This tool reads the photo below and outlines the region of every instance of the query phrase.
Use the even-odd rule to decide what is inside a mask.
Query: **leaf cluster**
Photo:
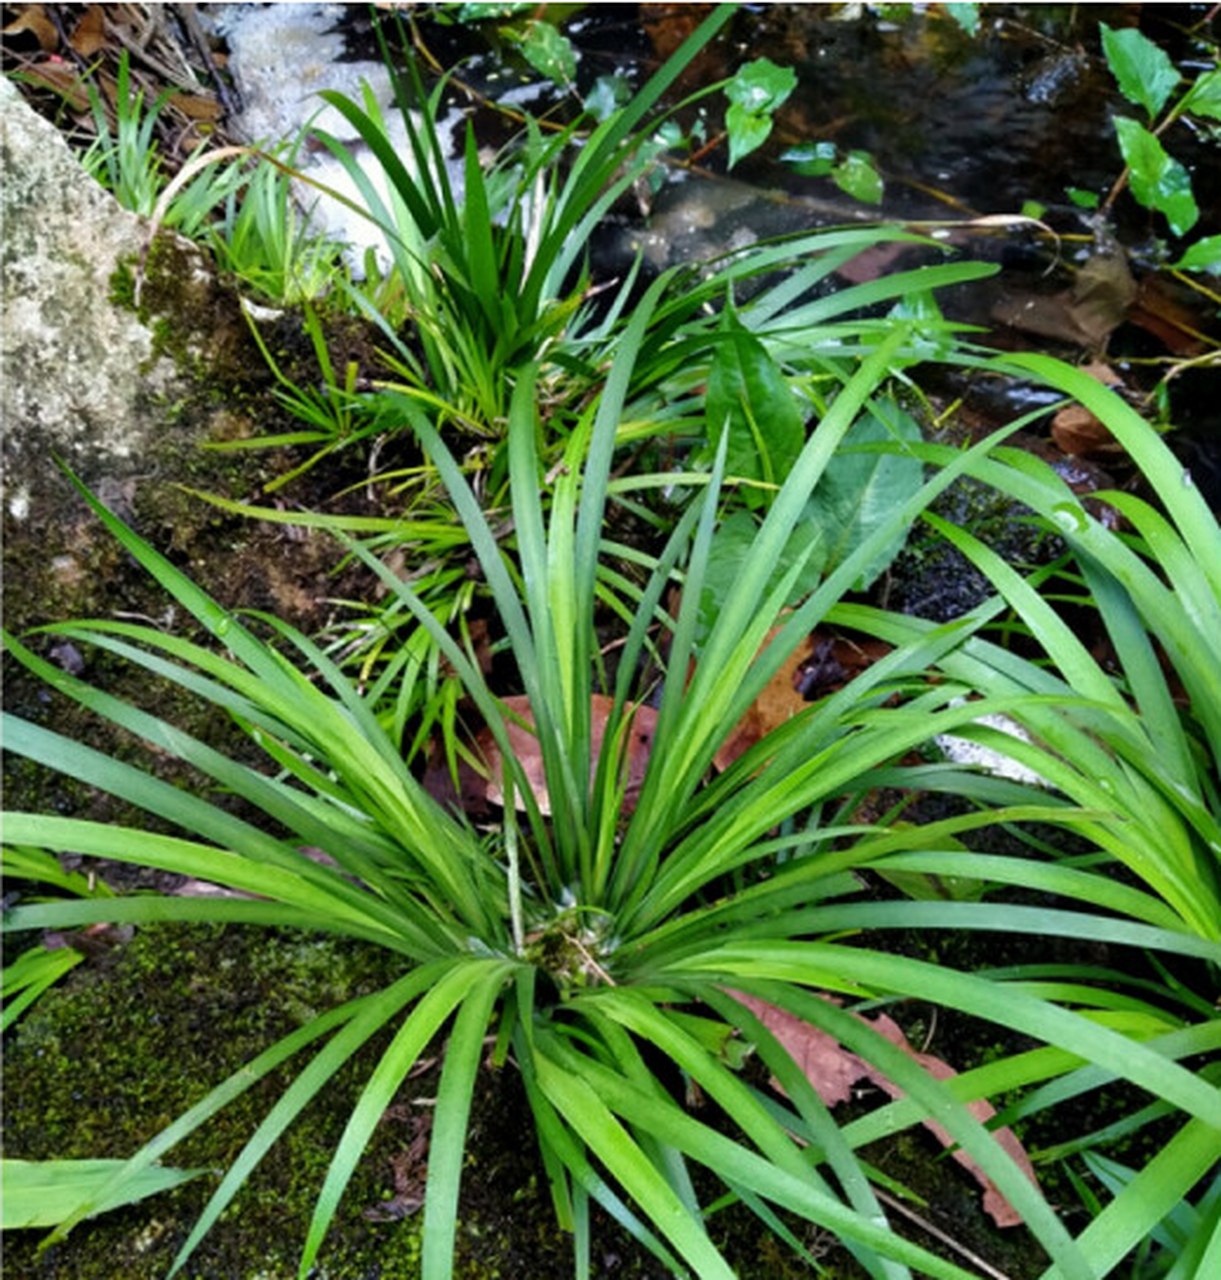
[[[1180,91],[1183,79],[1166,52],[1135,28],[1116,30],[1101,22],[1103,48],[1107,63],[1125,99],[1144,110],[1147,124],[1128,116],[1115,116],[1114,125],[1125,164],[1125,179],[1135,199],[1145,207],[1162,213],[1176,236],[1186,235],[1198,221],[1199,211],[1188,170],[1165,149],[1160,138],[1179,120],[1221,121],[1221,69],[1203,70]],[[1190,245],[1176,264],[1180,269],[1221,273],[1221,237],[1213,236]]]

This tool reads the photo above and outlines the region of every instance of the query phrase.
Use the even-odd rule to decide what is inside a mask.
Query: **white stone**
[[[154,355],[152,336],[130,311],[111,302],[111,277],[123,258],[139,253],[145,238],[145,222],[126,212],[81,167],[60,132],[31,109],[8,79],[0,79],[0,212],[3,218],[2,337],[0,345],[0,407],[6,455],[51,449],[67,457],[98,452],[121,458],[137,455],[157,424],[149,410],[150,402],[172,395],[179,377],[171,361]]]
[[[997,777],[1025,784],[1047,788],[1052,786],[1045,778],[1007,755],[969,740],[954,735],[942,734],[934,740],[947,758],[961,765],[977,767]],[[997,714],[986,714],[979,717],[974,723],[999,731],[1028,744],[1032,741],[1028,733],[1016,722],[1009,717]]]

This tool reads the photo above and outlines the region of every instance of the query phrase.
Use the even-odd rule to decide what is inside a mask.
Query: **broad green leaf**
[[[791,166],[796,173],[805,176],[825,176],[831,173],[836,161],[838,150],[835,142],[825,141],[796,145],[781,153],[780,159]]]
[[[1192,191],[1190,176],[1180,163],[1168,155],[1157,138],[1137,121],[1128,117],[1116,117],[1114,121],[1124,159],[1131,172],[1131,188],[1134,196],[1143,206],[1163,212],[1175,235],[1185,234],[1197,221],[1199,213]]]
[[[1221,69],[1216,69],[1200,75],[1183,100],[1183,109],[1188,113],[1221,120]]]
[[[968,35],[973,36],[977,34],[980,23],[979,4],[971,2],[952,2],[945,5],[945,9],[948,14]]]
[[[763,113],[752,113],[739,104],[732,104],[726,112],[726,127],[729,138],[729,168],[733,167],[737,162],[761,146],[771,132],[772,120],[770,115]]]
[[[1101,22],[1103,47],[1108,64],[1124,96],[1130,101],[1145,108],[1151,119],[1162,109],[1181,78],[1166,52],[1134,28],[1117,31]]]
[[[826,550],[826,571],[842,563],[920,489],[923,467],[915,457],[896,452],[868,453],[853,452],[853,447],[878,443],[919,442],[921,430],[912,417],[892,403],[879,403],[879,413],[867,413],[852,427],[826,469],[810,501],[797,532],[808,538],[815,528]],[[865,590],[889,565],[902,548],[907,531],[901,531],[887,548],[864,571],[853,589]]]
[[[865,203],[880,204],[883,194],[883,183],[870,155],[864,151],[853,151],[831,170],[831,176],[836,185],[849,196]]]
[[[797,84],[797,78],[791,68],[781,67],[765,57],[744,65],[726,88],[726,95],[731,104],[726,114],[726,127],[729,137],[729,167],[764,143],[771,130],[773,113],[788,97]]]
[[[806,441],[803,416],[785,377],[762,343],[744,329],[732,314],[727,314],[712,362],[708,380],[706,406],[706,428],[710,445],[715,449],[727,429],[729,434],[726,467],[726,476],[761,481],[778,487],[785,479]],[[746,501],[759,507],[769,502],[756,488],[745,490]]]
[[[477,22],[515,16],[536,9],[537,5],[531,0],[501,0],[497,2],[463,3],[458,8],[457,19],[461,22]]]
[[[1171,265],[1180,270],[1201,271],[1214,275],[1221,275],[1221,235],[1204,238],[1191,245],[1178,261]]]
[[[750,114],[770,113],[780,106],[789,96],[797,84],[797,77],[790,67],[780,67],[767,58],[761,58],[744,65],[726,87],[726,95],[730,102],[740,106]]]
[[[698,630],[701,638],[708,634],[720,613],[724,601],[743,572],[762,573],[766,577],[769,591],[775,588],[801,557],[807,557],[804,566],[793,586],[789,600],[801,599],[817,586],[827,561],[826,533],[818,519],[798,524],[780,556],[772,565],[762,565],[751,555],[758,532],[758,524],[751,512],[739,510],[728,517],[718,528],[712,546],[700,596],[700,621]]]
[[[540,19],[531,23],[520,45],[522,54],[534,68],[561,86],[571,85],[576,73],[577,54],[571,42],[552,23]]]
[[[922,465],[916,458],[893,452],[853,452],[853,446],[899,441],[920,441],[920,429],[912,418],[892,403],[884,407],[885,421],[871,412],[855,423],[832,458],[778,559],[770,566],[756,566],[752,560],[752,547],[758,532],[755,516],[745,511],[734,512],[717,528],[700,597],[700,632],[705,635],[717,618],[722,605],[742,571],[767,571],[767,591],[774,590],[801,559],[805,563],[791,587],[787,604],[796,604],[816,587],[824,574],[838,566],[891,518],[895,510],[911,500],[922,485]],[[907,532],[901,530],[858,579],[854,589],[865,590],[887,567],[902,548]]]
[[[4,1192],[0,1217],[0,1229],[7,1230],[56,1226],[93,1198],[127,1161],[116,1159],[27,1161],[19,1159],[5,1159],[0,1164]],[[141,1171],[114,1196],[104,1200],[94,1212],[102,1213],[175,1187],[208,1171],[204,1169],[188,1170],[152,1166]]]

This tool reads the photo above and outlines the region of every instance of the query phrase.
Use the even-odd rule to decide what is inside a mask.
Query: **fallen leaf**
[[[897,1100],[905,1096],[901,1088],[877,1068],[851,1052],[831,1036],[802,1019],[767,1002],[733,990],[731,996],[751,1011],[786,1049],[828,1108],[850,1099],[852,1084],[866,1078]],[[983,1208],[999,1227],[1020,1225],[1022,1217],[968,1153],[958,1146],[947,1130],[934,1119],[925,1119],[922,1123],[983,1188]],[[883,1013],[872,1019],[851,1015],[886,1038],[938,1080],[952,1079],[958,1073],[940,1058],[915,1050],[895,1021]],[[993,1137],[1037,1188],[1037,1180],[1032,1164],[1017,1137],[1008,1127],[993,1131]],[[980,1122],[986,1124],[997,1112],[985,1098],[964,1102],[966,1109]],[[822,995],[832,1004],[841,1003],[833,997]],[[772,1086],[782,1092],[778,1082],[773,1079]]]
[[[1074,323],[1086,336],[1086,346],[1092,349],[1101,348],[1114,330],[1126,320],[1129,308],[1137,297],[1137,287],[1122,252],[1094,254],[1081,266],[1071,292],[1071,316]]]
[[[9,36],[27,32],[33,35],[44,52],[51,52],[56,48],[58,41],[58,34],[53,24],[47,16],[43,4],[34,4],[23,7],[12,21],[3,28],[2,34]]]
[[[1052,420],[1051,435],[1058,447],[1066,454],[1073,456],[1084,456],[1103,451],[1113,450],[1118,445],[1108,428],[1089,410],[1081,405],[1069,405],[1059,411]]]
[[[714,756],[714,765],[720,772],[728,769],[732,763],[770,732],[806,708],[808,701],[796,688],[799,670],[814,655],[814,639],[808,636],[796,648],[764,689]],[[766,650],[780,631],[778,627],[771,630],[760,649],[760,655]]]
[[[521,765],[540,810],[546,816],[551,812],[541,749],[535,732],[528,698],[522,694],[500,699],[508,714],[507,737],[515,758]],[[650,707],[628,703],[626,709],[631,718],[627,781],[624,805],[625,814],[631,812],[639,795],[647,766],[658,714]],[[499,749],[490,730],[485,727],[476,736],[476,746],[481,751],[487,767],[486,798],[494,804],[504,804],[500,781],[503,767]],[[591,778],[601,754],[606,728],[613,705],[613,699],[596,693],[591,698]],[[516,808],[525,809],[524,801],[517,796]]]
[[[431,1111],[408,1116],[413,1131],[412,1138],[406,1148],[389,1159],[394,1189],[393,1197],[364,1210],[365,1219],[372,1222],[385,1222],[398,1221],[414,1213],[424,1204],[426,1184],[427,1162],[433,1118]],[[400,1119],[396,1108],[389,1108],[383,1119]]]
[[[89,109],[89,98],[83,86],[82,80],[70,65],[57,58],[53,58],[25,67],[22,74],[26,80],[51,90],[61,96],[73,110],[84,111]]]
[[[839,277],[853,284],[867,283],[895,269],[900,258],[911,253],[914,247],[910,242],[900,241],[877,245],[856,254],[839,268],[836,273]]]
[[[806,708],[810,702],[834,691],[885,654],[890,646],[864,638],[860,642],[817,630],[798,645],[746,713],[714,758],[715,767],[722,772],[752,746]],[[770,631],[759,651],[763,653],[779,632],[779,626]]]
[[[93,5],[87,10],[69,38],[69,43],[74,51],[85,58],[92,57],[96,53],[106,47],[105,24],[105,13],[102,5]]]
[[[176,93],[170,100],[172,107],[192,120],[213,121],[218,120],[222,113],[221,106],[214,97],[198,94]]]
[[[1079,403],[1062,408],[1053,418],[1051,432],[1054,441],[1063,452],[1071,456],[1082,456],[1100,452],[1112,452],[1119,447],[1110,431],[1089,409]],[[1116,370],[1104,362],[1095,360],[1081,367],[1081,371],[1105,386],[1120,391],[1124,389],[1123,379]]]
[[[1147,276],[1141,280],[1136,298],[1129,312],[1129,322],[1144,329],[1162,342],[1169,352],[1177,356],[1191,357],[1202,353],[1208,344],[1200,331],[1208,327],[1209,319],[1192,310],[1172,294],[1173,285],[1159,276]]]
[[[1121,254],[1097,254],[1082,265],[1072,288],[1053,294],[1006,292],[993,306],[990,313],[993,320],[1028,333],[1092,350],[1101,349],[1115,329],[1127,319],[1129,309],[1137,297],[1137,287]]]

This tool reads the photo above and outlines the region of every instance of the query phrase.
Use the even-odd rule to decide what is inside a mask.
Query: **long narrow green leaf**
[[[178,1186],[208,1171],[203,1169],[188,1170],[150,1166],[128,1181],[122,1190],[100,1199],[97,1191],[112,1182],[114,1173],[125,1162],[111,1159],[30,1161],[6,1158],[0,1164],[0,1176],[4,1185],[3,1208],[0,1229],[7,1230],[55,1226],[75,1213],[82,1203],[96,1206],[88,1214],[93,1216]]]
[[[477,985],[470,986],[462,999],[445,1052],[445,1060],[437,1096],[428,1167],[427,1194],[424,1212],[422,1269],[427,1280],[447,1280],[452,1273],[453,1250],[459,1211],[459,1192],[465,1157],[467,1124],[478,1070],[483,1057],[483,1046],[489,1020],[507,977],[507,968],[482,966]]]
[[[1107,1274],[1139,1243],[1150,1236],[1156,1226],[1195,1186],[1198,1181],[1218,1164],[1218,1130],[1198,1120],[1189,1120],[1086,1228],[1079,1237],[1079,1244],[1098,1276]],[[1062,1280],[1064,1273],[1054,1265],[1044,1272],[1041,1280]],[[1210,1273],[1201,1270],[1197,1275],[1202,1280]]]
[[[675,1105],[659,1106],[656,1099],[632,1087],[613,1071],[569,1050],[561,1056],[560,1065],[547,1068],[547,1087],[563,1099],[562,1111],[582,1132],[588,1132],[591,1145],[636,1196],[649,1193],[655,1176],[650,1166],[639,1167],[637,1152],[614,1117],[616,1112],[652,1131],[715,1171],[841,1235],[850,1236],[883,1255],[908,1263],[939,1280],[965,1280],[971,1274],[911,1243],[877,1223],[853,1213],[833,1198],[820,1193],[808,1178],[797,1179],[691,1117]],[[649,1200],[651,1214],[663,1230],[668,1226],[652,1208],[666,1201]],[[697,1274],[724,1275],[719,1269]]]
[[[510,965],[503,961],[457,957],[419,971],[425,978],[411,983],[409,998],[417,1002],[382,1056],[350,1116],[321,1189],[304,1246],[298,1274],[305,1280],[355,1167],[373,1131],[408,1071],[456,1006],[468,998],[472,990],[488,991],[482,984],[497,982],[509,973]],[[398,998],[390,1017],[407,1003]]]
[[[539,1084],[554,1106],[641,1206],[647,1206],[651,1218],[703,1280],[734,1280],[734,1273],[710,1241],[701,1224],[693,1220],[677,1195],[607,1108],[598,1092],[580,1076],[542,1056],[535,1060]]]

